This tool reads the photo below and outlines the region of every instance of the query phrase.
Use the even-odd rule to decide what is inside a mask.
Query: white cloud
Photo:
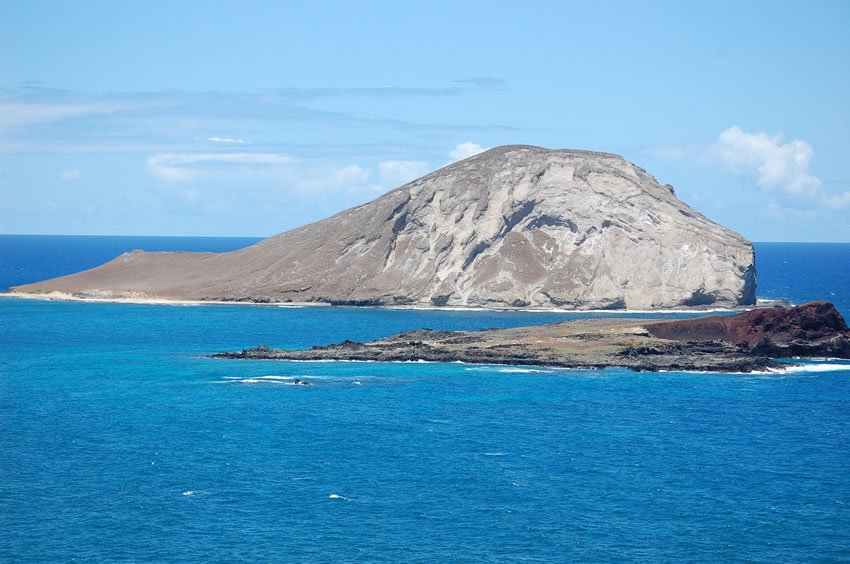
[[[397,187],[403,185],[424,175],[428,172],[430,167],[428,162],[422,161],[409,161],[393,160],[379,163],[379,174],[382,185],[389,188]]]
[[[824,202],[830,207],[834,209],[850,209],[850,191],[847,191],[839,195],[824,195],[823,198]]]
[[[781,135],[770,135],[764,132],[750,133],[743,131],[738,125],[721,132],[717,142],[710,149],[711,155],[718,159],[733,173],[755,175],[758,185],[768,190],[779,190],[791,195],[814,197],[820,196],[822,182],[808,171],[814,152],[808,143],[797,139],[783,144]]]
[[[81,178],[82,174],[80,170],[76,169],[65,169],[62,174],[62,178],[67,181],[74,180]]]
[[[132,109],[132,105],[116,103],[54,103],[48,104],[7,102],[0,98],[0,131],[9,130],[37,123],[47,123],[85,115],[113,113],[125,109]]]
[[[850,208],[850,191],[835,195],[825,191],[819,178],[808,171],[815,152],[808,143],[797,139],[784,143],[781,135],[770,135],[764,132],[749,133],[734,125],[720,134],[717,142],[708,149],[708,157],[720,160],[731,172],[738,174],[749,174],[755,176],[758,185],[766,190],[777,192],[798,200],[805,199],[814,204],[836,209]]]
[[[296,160],[286,154],[266,153],[246,153],[164,153],[153,155],[147,160],[146,169],[152,176],[171,182],[187,181],[195,178],[199,170],[195,165],[206,163],[214,163],[230,165],[288,165]]]
[[[454,162],[465,159],[478,154],[489,149],[472,142],[468,141],[457,145],[454,149],[450,151],[448,155],[450,162]]]
[[[240,138],[236,138],[222,137],[212,136],[214,137],[208,137],[207,140],[208,141],[219,143],[240,144],[244,144],[248,142]]]

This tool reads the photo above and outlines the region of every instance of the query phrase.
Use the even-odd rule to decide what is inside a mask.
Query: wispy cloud
[[[393,86],[371,87],[333,87],[317,88],[291,87],[265,90],[266,95],[273,94],[302,100],[335,97],[431,97],[454,96],[473,92],[506,90],[506,82],[502,79],[491,77],[470,77],[463,79],[455,80],[450,86],[426,87],[401,87]]]
[[[454,81],[457,83],[472,88],[476,88],[484,90],[507,90],[507,85],[506,81],[500,78],[492,77],[480,77],[471,77]]]
[[[465,159],[485,151],[489,149],[479,145],[479,144],[468,141],[457,145],[450,151],[448,155],[450,162],[454,162]]]
[[[74,180],[81,178],[82,174],[79,169],[71,168],[73,169],[67,169],[63,171],[62,175],[62,179],[67,181]]]
[[[242,194],[250,200],[261,198],[269,205],[284,205],[287,200],[311,203],[319,208],[334,211],[362,203],[388,190],[396,188],[425,175],[441,164],[426,160],[410,160],[394,159],[379,161],[372,166],[360,162],[338,163],[315,158],[297,159],[286,153],[242,152],[170,152],[153,154],[146,160],[145,169],[150,175],[161,181],[160,188],[169,194],[178,195],[183,203],[208,207],[218,202],[231,201],[235,194],[234,186],[239,185]],[[457,156],[474,154],[484,149],[474,143],[457,145],[451,152]],[[253,195],[246,191],[248,185],[252,185]]]
[[[428,161],[411,161],[393,160],[379,163],[379,175],[381,183],[384,187],[396,187],[407,183],[426,174],[430,168]]]
[[[98,103],[94,102],[49,103],[27,102],[18,102],[0,96],[0,133],[9,133],[33,124],[48,123],[81,116],[114,113],[129,107],[115,102]]]
[[[147,160],[146,169],[152,176],[171,182],[189,181],[195,178],[199,171],[193,165],[204,163],[215,163],[229,165],[286,165],[294,162],[294,158],[284,154],[260,153],[166,153],[153,155]]]
[[[240,138],[234,138],[213,136],[211,137],[207,137],[207,141],[218,143],[235,144],[244,144],[248,142]]]
[[[782,206],[774,202],[770,202],[766,208],[766,214],[770,217],[783,220],[807,220],[815,218],[817,215],[816,211]]]
[[[357,165],[347,165],[332,168],[322,171],[310,171],[308,177],[296,183],[296,187],[302,196],[314,197],[319,196],[325,197],[327,193],[342,189],[349,190],[356,188],[368,182],[372,175],[372,171]]]
[[[834,209],[850,209],[850,191],[846,191],[838,195],[824,195],[823,198],[826,204]]]
[[[313,142],[318,137],[330,147],[344,141],[362,143],[377,135],[388,144],[411,143],[411,138],[430,142],[415,141],[419,149],[438,140],[457,136],[458,132],[501,132],[517,130],[508,124],[447,122],[426,119],[420,122],[372,112],[351,111],[346,98],[390,98],[463,96],[503,89],[504,83],[495,78],[471,78],[436,87],[306,88],[297,87],[237,92],[164,91],[94,94],[30,87],[0,90],[0,152],[116,152],[149,151],[153,145],[159,153],[201,149],[198,143],[251,145],[247,135],[259,146],[269,150],[274,146]],[[235,129],[244,135],[224,135],[220,132]],[[331,98],[337,99],[330,103],[324,101]]]

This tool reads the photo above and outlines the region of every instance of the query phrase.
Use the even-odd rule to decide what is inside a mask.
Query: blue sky
[[[683,200],[706,215],[757,241],[850,241],[850,141],[850,2],[430,2],[417,5],[398,2],[60,2],[0,0],[0,233],[267,236],[369,200],[413,178],[483,148],[515,143],[616,152],[673,186]]]

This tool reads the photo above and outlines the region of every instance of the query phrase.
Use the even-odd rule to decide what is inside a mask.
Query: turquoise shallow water
[[[454,364],[299,363],[222,361],[203,358],[205,353],[259,344],[299,347],[351,338],[367,339],[422,325],[443,330],[517,325],[569,318],[565,315],[226,306],[193,307],[60,303],[0,299],[0,561],[132,560],[460,561],[543,560],[850,560],[850,362],[813,363],[808,370],[777,375],[637,374],[622,370],[584,372]],[[808,275],[800,285],[786,279],[793,292],[818,291]],[[312,381],[311,387],[290,385],[295,377]]]

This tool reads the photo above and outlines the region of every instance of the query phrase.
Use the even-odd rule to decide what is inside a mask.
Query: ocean
[[[273,307],[229,305],[172,306],[34,301],[0,298],[0,558],[3,562],[92,560],[223,561],[472,561],[751,560],[755,561],[850,560],[850,361],[814,361],[782,374],[635,373],[619,369],[589,371],[431,363],[328,363],[212,360],[204,354],[265,344],[287,348],[376,338],[420,326],[447,330],[526,325],[591,315],[566,313]],[[257,239],[0,236],[0,288],[93,267],[129,249],[229,251]],[[850,313],[850,244],[756,244],[760,298],[833,301],[846,318]],[[295,378],[311,381],[311,387],[293,385]]]

